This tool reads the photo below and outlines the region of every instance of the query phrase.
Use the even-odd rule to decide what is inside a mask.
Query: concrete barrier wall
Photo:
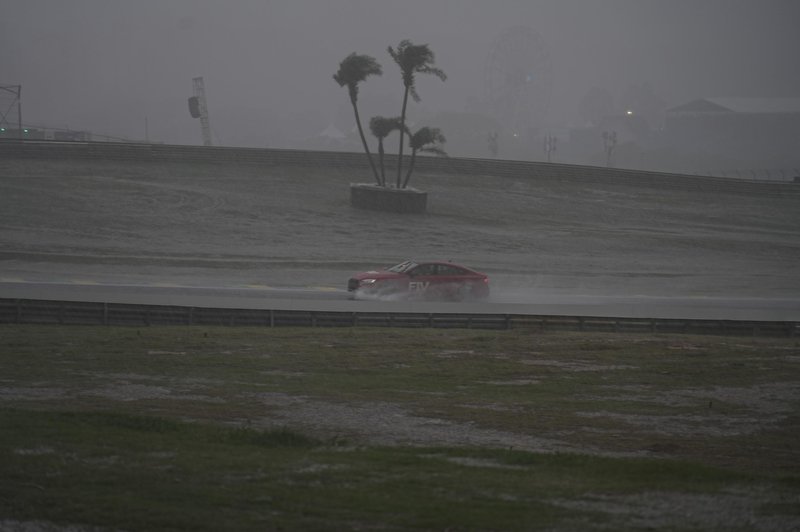
[[[272,149],[190,146],[154,144],[96,142],[25,141],[13,139],[0,139],[0,158],[71,159],[151,162],[180,162],[269,166],[294,166],[367,169],[369,165],[365,153]],[[628,183],[635,182],[655,186],[704,189],[722,185],[740,188],[756,187],[760,194],[771,188],[777,193],[800,194],[800,186],[792,182],[752,180],[664,173],[636,170],[524,161],[421,156],[417,158],[415,172],[457,175],[485,175],[559,180],[572,179],[593,182],[599,181]],[[397,162],[397,156],[389,154],[385,159],[386,168],[393,168]]]

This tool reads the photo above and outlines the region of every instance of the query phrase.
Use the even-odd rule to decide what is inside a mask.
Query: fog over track
[[[423,161],[411,184],[429,192],[429,213],[417,216],[354,210],[348,205],[349,183],[370,180],[364,156],[307,152],[290,163],[280,161],[287,151],[135,146],[124,150],[125,160],[113,157],[114,146],[89,145],[93,158],[68,156],[45,144],[36,154],[4,154],[0,182],[0,298],[32,289],[43,297],[60,286],[89,295],[92,284],[119,287],[133,297],[205,298],[233,296],[256,305],[271,297],[304,305],[401,305],[406,303],[347,301],[343,289],[350,274],[407,259],[451,259],[490,274],[493,297],[488,305],[538,306],[570,312],[575,305],[588,305],[594,315],[623,311],[733,313],[781,312],[795,320],[800,298],[800,186],[789,183],[759,183],[565,165],[458,159]],[[175,156],[182,150],[206,155],[197,159]]]

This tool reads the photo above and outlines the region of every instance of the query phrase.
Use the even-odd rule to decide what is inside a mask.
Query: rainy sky
[[[363,85],[362,99],[387,116],[399,114],[402,92],[400,77],[385,48],[405,38],[430,45],[436,54],[436,64],[450,76],[445,84],[434,78],[419,80],[420,109],[431,112],[468,110],[484,96],[487,58],[497,37],[513,26],[528,26],[539,34],[552,63],[552,93],[547,116],[548,123],[561,128],[576,124],[579,100],[595,85],[618,97],[631,85],[646,83],[670,106],[712,96],[800,96],[800,71],[796,62],[800,47],[800,2],[794,0],[231,0],[0,0],[0,85],[22,85],[23,120],[26,124],[82,130],[121,137],[184,144],[200,144],[199,128],[186,109],[194,77],[204,77],[212,126],[218,145],[293,147],[293,142],[318,133],[350,112],[346,93],[331,78],[342,58],[354,51],[375,56],[384,65],[384,75]]]

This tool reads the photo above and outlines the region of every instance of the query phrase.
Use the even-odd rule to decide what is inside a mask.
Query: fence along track
[[[800,322],[620,318],[581,316],[522,315],[508,314],[450,314],[332,311],[305,311],[273,309],[231,309],[94,302],[79,302],[23,299],[0,299],[0,324],[88,325],[93,326],[178,326],[337,327],[451,328],[508,330],[515,329],[546,331],[699,334],[774,337],[795,337],[800,335]]]
[[[363,153],[275,149],[190,146],[132,143],[35,141],[7,140],[0,140],[0,158],[14,158],[127,161],[166,163],[170,162],[272,166],[296,166],[341,169],[369,169],[367,159]],[[489,176],[559,181],[572,180],[589,183],[602,182],[629,185],[634,184],[673,189],[704,190],[723,190],[740,193],[756,192],[763,194],[800,195],[800,186],[791,182],[754,180],[690,175],[552,163],[488,159],[423,157],[417,159],[416,172],[449,175]],[[396,165],[397,155],[386,154],[387,168]]]

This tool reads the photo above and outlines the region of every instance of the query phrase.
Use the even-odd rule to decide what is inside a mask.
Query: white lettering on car
[[[409,283],[409,289],[413,291],[422,291],[426,290],[430,283],[427,281],[413,281]]]

